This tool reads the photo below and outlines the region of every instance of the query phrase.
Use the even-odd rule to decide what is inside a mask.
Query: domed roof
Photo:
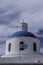
[[[10,36],[10,38],[17,37],[31,37],[36,38],[36,36],[31,33],[27,31],[19,31]]]

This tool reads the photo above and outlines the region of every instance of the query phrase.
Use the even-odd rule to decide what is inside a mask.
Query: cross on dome
[[[28,24],[24,22],[24,18],[22,23],[20,23],[21,30],[23,31],[27,31],[28,29]]]

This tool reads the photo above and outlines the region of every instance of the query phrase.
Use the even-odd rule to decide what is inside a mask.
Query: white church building
[[[0,59],[0,63],[43,63],[43,56],[41,55],[40,54],[40,41],[35,35],[30,32],[28,32],[28,24],[24,22],[20,23],[21,28],[20,31],[18,31],[16,32],[7,39],[6,42],[5,55],[2,55]]]

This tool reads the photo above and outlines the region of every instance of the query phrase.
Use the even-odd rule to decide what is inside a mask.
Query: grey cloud
[[[28,16],[28,18],[31,17],[32,15],[36,15],[39,12],[40,9],[42,9],[43,5],[42,4],[43,1],[42,0],[41,1],[37,1],[37,0],[34,1],[34,0],[33,1],[31,0],[30,2],[29,0],[23,0],[23,1],[22,0],[19,0],[18,1],[16,0],[16,2],[15,1],[11,0],[12,1],[12,3],[9,1],[9,7],[7,7],[9,9],[4,11],[2,10],[1,12],[4,12],[4,14],[2,16],[0,16],[0,24],[8,24],[14,21],[14,20],[18,20],[18,18],[20,18],[20,16],[24,10],[24,12],[28,12],[27,16]],[[26,15],[23,14],[21,18],[22,18],[27,15]],[[5,0],[4,0],[6,2]],[[16,4],[14,5],[14,4]],[[7,2],[8,2],[8,1]],[[13,3],[14,2],[14,3]],[[6,8],[5,8],[6,9]],[[11,12],[11,13],[10,13]],[[35,13],[36,13],[36,14]],[[28,15],[29,15],[29,16]],[[33,18],[33,17],[32,18]],[[30,20],[31,21],[31,20]]]
[[[22,11],[18,11],[17,8],[16,10],[14,6],[14,9],[9,3],[9,7],[2,9],[4,8],[0,8],[0,24],[9,24],[15,20],[17,20],[18,19],[21,12]],[[12,10],[15,9],[14,11]]]
[[[38,37],[43,37],[43,29],[39,29],[41,30],[38,30],[36,34],[37,34]]]
[[[2,44],[6,42],[7,41],[1,41],[0,44]]]
[[[19,25],[18,23],[21,22],[19,20],[22,20],[24,18],[26,23],[27,22],[29,24],[29,28],[33,28],[37,30],[32,30],[33,32],[37,32],[40,28],[43,28],[43,0],[40,0],[38,1],[38,0],[9,0],[9,1],[8,0],[0,0],[0,27],[1,27],[1,30],[0,30],[0,37],[1,37],[1,39],[0,40],[3,40],[4,39],[5,41],[6,39],[4,39],[6,35],[6,37],[13,33],[13,32],[17,31],[17,29],[14,29],[14,26],[16,26],[17,24]],[[4,29],[2,26],[5,25]],[[3,39],[2,39],[3,36]],[[17,22],[15,23],[15,22]],[[2,25],[2,24],[4,24]],[[1,36],[1,35],[3,35]],[[2,25],[2,26],[1,25]]]
[[[6,15],[2,17],[0,15],[0,24],[9,24],[14,21],[18,19],[20,14],[20,12],[16,12],[18,13],[14,13]]]

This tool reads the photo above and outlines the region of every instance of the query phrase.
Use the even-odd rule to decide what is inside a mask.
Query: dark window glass
[[[8,49],[9,53],[11,49],[11,43],[9,43]]]
[[[33,49],[36,53],[36,43],[34,43],[33,45]]]
[[[20,44],[19,48],[20,50],[24,50],[24,42],[21,41]]]

